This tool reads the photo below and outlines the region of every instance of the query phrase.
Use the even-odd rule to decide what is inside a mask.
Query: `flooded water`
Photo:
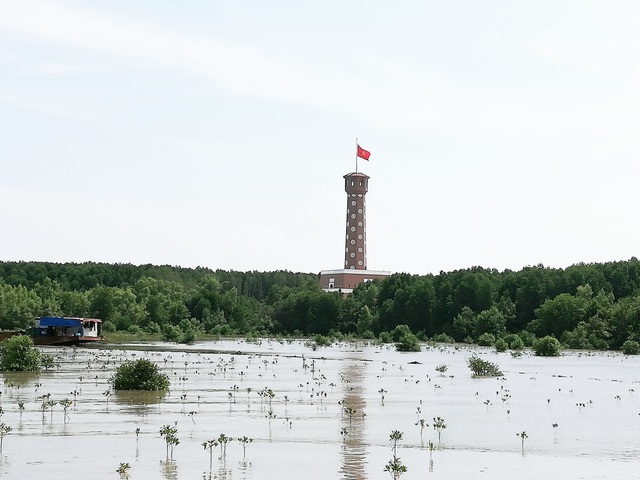
[[[559,358],[540,358],[525,354],[520,359],[481,348],[424,347],[421,353],[397,353],[392,347],[343,344],[313,350],[301,342],[264,341],[255,343],[236,341],[203,342],[190,346],[156,344],[94,348],[50,348],[45,351],[56,356],[58,367],[41,375],[4,374],[1,421],[13,428],[3,439],[0,474],[4,478],[89,479],[117,479],[120,462],[128,462],[130,479],[360,479],[387,479],[391,476],[382,469],[392,457],[390,435],[395,429],[403,433],[396,453],[408,470],[401,479],[439,478],[446,479],[622,479],[637,478],[640,465],[640,358],[611,353],[583,354],[569,351]],[[171,378],[171,390],[165,394],[111,393],[108,381],[121,361],[145,357],[157,363]],[[499,365],[505,377],[473,379],[465,362],[474,352]],[[218,446],[211,458],[201,444],[222,434],[233,438],[223,459]],[[176,426],[179,442],[171,460],[159,431],[165,425]],[[65,412],[61,403],[42,411],[43,397],[47,395],[55,403],[67,398],[73,402]],[[441,417],[446,425],[440,439],[432,426],[434,417]],[[244,455],[238,437],[253,438]],[[449,366],[443,376],[434,369],[440,364]],[[527,432],[524,442],[515,434]],[[421,431],[420,418],[428,425]]]

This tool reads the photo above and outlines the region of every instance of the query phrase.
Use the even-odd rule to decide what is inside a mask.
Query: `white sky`
[[[342,267],[346,200],[342,176],[355,169],[355,138],[372,153],[370,162],[359,161],[359,169],[371,177],[367,200],[368,268],[421,274],[474,266],[517,269],[538,263],[561,268],[575,263],[625,260],[640,253],[640,183],[640,2],[634,1],[346,1],[211,1],[130,0],[62,1],[0,0],[0,260],[85,261],[167,264],[241,270],[287,270],[311,272]]]

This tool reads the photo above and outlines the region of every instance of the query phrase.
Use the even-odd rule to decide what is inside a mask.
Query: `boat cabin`
[[[61,317],[51,317],[47,316],[38,318],[35,323],[34,334],[34,343],[39,344],[68,344],[87,342],[102,340],[102,323],[101,319],[85,318]]]

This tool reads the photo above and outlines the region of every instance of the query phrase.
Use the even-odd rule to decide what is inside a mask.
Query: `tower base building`
[[[347,194],[347,202],[345,244],[345,257],[343,269],[320,271],[320,285],[323,290],[329,292],[337,291],[346,294],[351,293],[360,283],[388,277],[391,272],[385,271],[367,270],[366,239],[366,204],[365,197],[368,190],[368,181],[370,177],[362,173],[355,172],[345,175],[345,190]]]
[[[343,294],[350,294],[359,284],[378,279],[383,279],[391,275],[390,271],[367,270],[345,269],[339,269],[335,270],[324,270],[320,272],[320,284],[322,289],[326,292],[339,292]]]

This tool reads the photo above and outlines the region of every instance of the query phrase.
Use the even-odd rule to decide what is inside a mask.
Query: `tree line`
[[[39,315],[58,315],[102,318],[106,331],[123,330],[137,332],[162,333],[166,339],[192,339],[199,334],[260,336],[281,335],[351,335],[360,337],[389,339],[399,331],[410,331],[421,339],[451,340],[492,344],[498,341],[529,344],[537,337],[553,336],[570,348],[595,349],[618,349],[627,341],[640,341],[640,262],[634,257],[627,261],[573,265],[565,269],[531,266],[518,271],[488,269],[476,267],[431,275],[395,274],[386,279],[362,284],[349,296],[321,292],[317,274],[285,272],[242,272],[166,266],[90,263],[0,262],[0,329],[28,328]]]

